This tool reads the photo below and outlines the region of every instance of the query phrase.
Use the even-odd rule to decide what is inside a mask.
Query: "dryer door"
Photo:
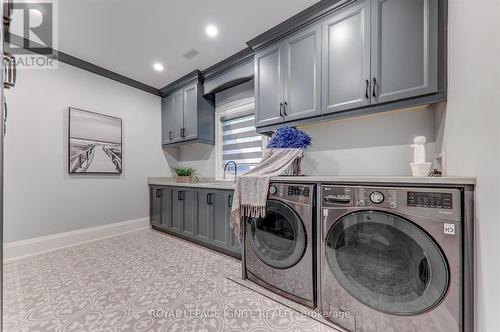
[[[412,315],[427,311],[439,303],[448,289],[449,271],[446,261],[439,247],[424,231],[407,219],[393,214],[377,211],[361,211],[344,216],[331,227],[326,237],[326,258],[330,269],[342,287],[355,299],[367,306],[381,312],[397,315]]]
[[[289,268],[295,265],[301,258],[306,248],[307,241],[303,223],[298,215],[291,207],[284,203],[276,200],[268,200],[265,218],[246,218],[247,237],[253,251],[258,258],[267,265],[274,268],[283,269]]]

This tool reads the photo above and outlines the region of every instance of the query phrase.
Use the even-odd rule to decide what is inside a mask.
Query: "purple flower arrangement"
[[[293,127],[284,127],[278,129],[272,137],[268,143],[267,148],[271,149],[284,148],[292,148],[305,149],[310,146],[311,142],[311,137],[302,131],[297,129]]]

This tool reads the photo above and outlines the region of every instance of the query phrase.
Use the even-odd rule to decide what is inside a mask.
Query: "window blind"
[[[244,173],[251,169],[261,162],[262,154],[262,136],[256,132],[255,123],[255,114],[235,117],[221,117],[223,161],[224,165],[229,161],[236,161],[238,174]],[[233,165],[229,165],[227,170],[234,172]]]

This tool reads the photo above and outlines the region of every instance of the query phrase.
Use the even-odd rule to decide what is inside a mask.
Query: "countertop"
[[[347,183],[392,184],[417,184],[440,185],[475,185],[475,178],[471,177],[399,177],[377,176],[284,176],[271,178],[273,182],[308,183]],[[234,190],[235,186],[234,182],[224,181],[217,181],[205,178],[195,183],[176,183],[173,178],[150,177],[147,184],[185,187],[202,188],[226,190]]]

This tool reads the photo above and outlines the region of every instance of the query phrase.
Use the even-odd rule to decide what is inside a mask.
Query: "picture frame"
[[[85,174],[97,174],[120,175],[123,169],[122,130],[122,119],[117,117],[85,110],[73,107],[69,107],[68,112],[68,172],[70,175]]]

